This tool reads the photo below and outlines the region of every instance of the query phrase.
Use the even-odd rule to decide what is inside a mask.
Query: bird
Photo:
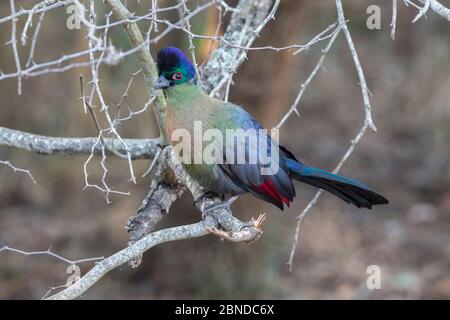
[[[294,180],[322,189],[359,208],[372,209],[372,206],[386,204],[388,200],[361,182],[317,168],[308,166],[297,159],[295,155],[272,138],[270,134],[260,135],[257,145],[245,142],[240,150],[228,140],[217,148],[223,148],[222,160],[213,156],[202,162],[182,161],[184,167],[189,176],[203,187],[209,193],[230,199],[248,193],[283,210],[291,205],[296,194]],[[162,90],[166,101],[166,114],[165,125],[168,137],[172,137],[177,130],[184,130],[194,136],[195,122],[201,122],[203,130],[214,129],[226,136],[226,130],[263,130],[262,126],[252,115],[236,104],[211,97],[199,84],[195,67],[183,51],[175,47],[164,47],[157,52],[157,65],[158,77],[154,84],[155,90]],[[277,165],[278,170],[269,174],[264,173],[262,169],[268,166],[257,157],[257,161],[249,162],[249,157],[259,153],[258,148],[267,148],[267,153],[278,152]],[[240,156],[244,155],[244,161],[238,162],[227,159]],[[169,143],[175,147],[179,141],[171,138]]]

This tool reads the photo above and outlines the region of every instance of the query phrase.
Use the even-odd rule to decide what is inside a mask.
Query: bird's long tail
[[[318,187],[335,195],[341,199],[358,207],[368,208],[371,209],[373,205],[387,204],[388,200],[379,194],[373,191],[365,185],[357,181],[341,176],[320,169],[308,167],[300,163],[293,159],[288,159],[287,162],[291,177],[299,181]]]

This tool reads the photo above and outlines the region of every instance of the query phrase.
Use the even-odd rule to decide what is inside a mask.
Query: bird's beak
[[[154,86],[156,90],[160,89],[164,89],[170,87],[170,81],[166,79],[162,74],[155,82]]]

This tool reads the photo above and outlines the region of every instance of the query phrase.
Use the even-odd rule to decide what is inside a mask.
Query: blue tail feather
[[[335,195],[348,203],[353,204],[358,207],[370,208],[374,205],[389,203],[387,199],[372,190],[367,186],[360,182],[349,178],[331,173],[321,169],[308,167],[293,159],[286,159],[286,164],[290,171],[291,177],[299,181],[318,187]]]

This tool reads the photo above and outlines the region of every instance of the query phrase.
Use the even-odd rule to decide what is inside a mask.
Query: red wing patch
[[[289,199],[281,195],[277,190],[270,178],[266,178],[264,182],[259,186],[253,185],[252,188],[256,191],[260,193],[262,193],[271,198],[278,201],[283,203],[290,207],[290,203]]]

